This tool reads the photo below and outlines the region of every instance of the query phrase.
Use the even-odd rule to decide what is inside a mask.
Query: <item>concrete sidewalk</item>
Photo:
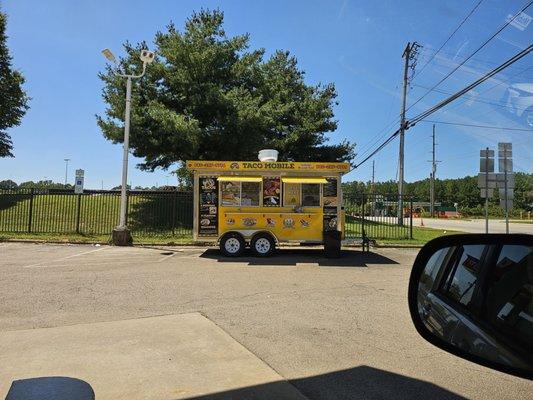
[[[212,322],[198,313],[185,314],[37,329],[0,332],[0,399],[71,399],[88,400],[94,398],[99,400],[138,399],[213,399],[238,398],[261,399],[306,399],[296,389],[267,365]],[[38,393],[38,397],[30,397],[30,393]],[[50,377],[66,377],[70,380]]]

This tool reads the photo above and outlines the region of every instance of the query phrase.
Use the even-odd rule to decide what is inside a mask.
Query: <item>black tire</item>
[[[271,234],[265,233],[257,233],[253,238],[250,245],[250,248],[255,256],[260,257],[269,257],[274,253],[275,249],[276,243],[274,239]]]
[[[224,235],[220,241],[220,250],[223,255],[230,257],[235,257],[239,256],[244,252],[246,243],[242,235],[236,232],[231,232]]]

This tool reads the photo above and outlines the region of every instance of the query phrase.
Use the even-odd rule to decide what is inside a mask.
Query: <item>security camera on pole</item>
[[[132,245],[132,237],[130,232],[126,225],[127,191],[127,173],[128,165],[129,143],[130,116],[131,94],[132,79],[140,79],[145,73],[147,64],[151,63],[154,59],[154,53],[146,50],[141,50],[140,58],[143,63],[142,73],[138,75],[132,75],[117,73],[118,76],[127,78],[126,93],[125,120],[123,150],[123,163],[122,176],[119,225],[113,229],[113,243],[116,245]],[[104,49],[102,53],[108,60],[114,63],[118,67],[117,61],[112,52],[108,49]]]

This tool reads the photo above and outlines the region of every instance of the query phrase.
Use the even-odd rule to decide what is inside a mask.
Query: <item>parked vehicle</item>
[[[319,162],[280,162],[271,159],[258,161],[187,161],[187,168],[194,173],[194,192],[195,200],[193,232],[194,240],[218,242],[222,253],[228,256],[239,256],[248,246],[256,256],[270,256],[278,244],[283,242],[324,244],[326,255],[334,257],[339,254],[341,241],[344,233],[344,212],[342,208],[341,176],[349,171],[349,163]]]
[[[468,235],[443,236],[433,240],[422,248],[415,261],[409,284],[409,304],[411,316],[417,330],[425,339],[442,349],[469,360],[504,372],[531,379],[533,378],[533,235],[474,234]]]

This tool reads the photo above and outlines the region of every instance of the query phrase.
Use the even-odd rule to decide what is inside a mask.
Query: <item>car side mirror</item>
[[[533,380],[533,236],[517,234],[462,234],[441,237],[428,242],[417,255],[410,277],[408,297],[411,317],[419,334],[432,344],[446,351],[473,362],[504,372]]]

